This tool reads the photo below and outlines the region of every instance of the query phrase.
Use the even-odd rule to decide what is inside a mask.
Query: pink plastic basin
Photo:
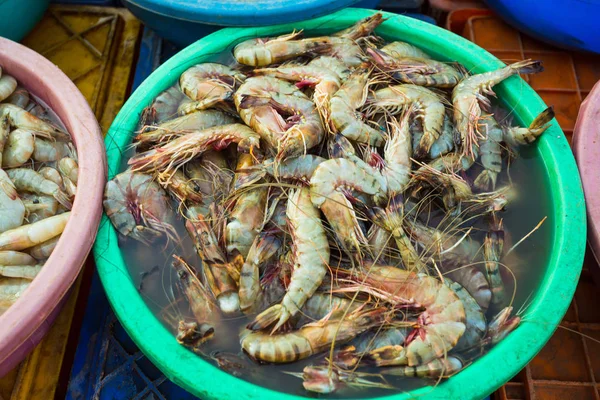
[[[58,116],[72,136],[79,158],[79,169],[78,188],[71,216],[54,251],[39,274],[19,300],[0,317],[0,378],[19,363],[41,340],[58,314],[69,290],[79,273],[94,241],[102,212],[102,197],[106,174],[106,161],[101,131],[93,113],[83,96],[69,78],[52,63],[37,53],[8,39],[0,38],[0,64],[4,72],[16,78],[22,86],[45,102]]]
[[[581,105],[573,135],[573,149],[578,164],[587,205],[588,227],[588,243],[596,261],[600,265],[600,81],[598,81]],[[597,285],[600,286],[600,268],[593,268],[591,272]]]

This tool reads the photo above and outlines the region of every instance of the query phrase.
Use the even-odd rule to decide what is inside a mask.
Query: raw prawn
[[[242,333],[241,345],[244,351],[252,358],[263,362],[278,363],[288,363],[300,360],[325,350],[330,347],[332,343],[341,344],[349,341],[357,335],[371,328],[379,326],[385,321],[387,312],[385,307],[374,309],[356,311],[347,315],[344,319],[334,316],[306,325],[298,330],[286,333],[270,334],[266,332],[247,332]]]
[[[444,118],[445,108],[441,101],[440,97],[428,89],[416,85],[408,84],[392,86],[383,89],[377,90],[369,101],[370,114],[372,115],[381,110],[386,110],[393,114],[399,113],[401,109],[412,105],[422,119],[423,123],[423,135],[415,152],[416,158],[423,158],[428,154],[433,144],[439,137],[442,130]]]
[[[42,175],[35,171],[27,168],[17,168],[8,170],[7,174],[14,184],[15,188],[19,191],[27,191],[40,194],[44,194],[52,196],[61,204],[68,209],[71,209],[72,205],[68,195],[57,185],[53,182],[44,178]]]
[[[231,99],[231,97],[237,86],[245,79],[244,75],[227,66],[216,63],[201,63],[189,68],[181,74],[179,81],[180,87],[183,93],[190,98],[194,102],[186,103],[179,107],[180,114],[188,114],[198,110],[203,110],[214,106]]]
[[[330,106],[331,112],[331,120],[336,130],[349,139],[363,143],[367,143],[373,146],[381,146],[384,142],[384,138],[381,131],[365,122],[362,116],[355,111],[364,104],[367,98],[368,83],[368,73],[358,71],[351,74],[338,91],[332,97]]]
[[[321,283],[327,271],[330,255],[330,251],[325,230],[321,221],[318,210],[311,201],[310,191],[306,188],[298,188],[289,196],[286,214],[289,220],[290,229],[294,244],[294,268],[288,290],[281,303],[273,306],[261,313],[247,327],[252,330],[258,330],[265,329],[276,322],[273,331],[277,330],[291,317],[297,314],[304,304],[312,295]],[[249,349],[243,346],[251,355],[253,354]]]
[[[106,213],[117,230],[123,235],[137,240],[148,245],[165,234],[169,239],[177,240],[177,235],[172,224],[173,217],[169,207],[169,201],[163,189],[155,182],[151,176],[129,171],[125,171],[108,182],[105,188],[103,205]]]
[[[478,130],[478,124],[481,117],[481,111],[480,102],[487,106],[491,105],[485,95],[494,95],[492,88],[494,86],[510,76],[521,73],[525,74],[541,72],[543,68],[540,61],[524,60],[512,64],[500,69],[493,71],[474,75],[464,79],[459,84],[454,87],[452,95],[452,100],[454,111],[454,123],[460,135],[463,147],[463,155],[474,158],[473,149],[478,147],[478,140],[483,136]]]
[[[11,230],[6,231],[0,234],[0,250],[21,250],[29,248],[44,242],[57,236],[62,233],[70,216],[70,211],[56,216],[50,217],[35,223],[21,226]]]

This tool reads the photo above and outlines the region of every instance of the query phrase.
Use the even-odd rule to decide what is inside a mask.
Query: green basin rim
[[[463,371],[434,388],[426,387],[408,393],[400,392],[386,397],[400,400],[413,397],[479,399],[491,393],[519,372],[541,349],[551,336],[568,308],[574,293],[582,267],[586,236],[585,205],[579,174],[569,145],[557,122],[553,121],[552,125],[537,144],[537,150],[547,175],[552,211],[547,223],[555,225],[551,253],[546,272],[527,312],[527,317],[513,333]],[[100,277],[115,313],[128,333],[144,353],[169,379],[202,399],[298,399],[302,397],[270,390],[235,377],[217,368],[180,345],[145,304],[132,281],[119,248],[116,231],[104,215],[94,248],[94,255]],[[304,28],[309,35],[325,34],[340,30],[373,13],[363,9],[345,9],[331,15],[292,24],[255,28],[226,28],[207,36],[181,51],[152,73],[130,97],[114,121],[105,139],[110,179],[119,171],[122,153],[130,142],[141,112],[159,93],[173,84],[184,70],[193,65],[205,61],[245,39],[277,35]],[[407,41],[424,49],[440,59],[456,60],[476,74],[501,67],[503,63],[489,53],[469,41],[441,28],[410,18],[384,12],[387,19],[376,31],[386,39]],[[496,88],[502,102],[514,109],[515,119],[527,126],[546,106],[539,96],[520,77],[512,77]]]

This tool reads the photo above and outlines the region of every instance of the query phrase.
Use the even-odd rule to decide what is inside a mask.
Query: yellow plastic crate
[[[129,88],[136,57],[136,48],[141,32],[141,23],[125,9],[118,8],[83,6],[56,6],[50,7],[43,19],[22,42],[54,63],[72,79],[89,103],[105,133],[123,104]],[[67,344],[83,279],[92,277],[84,273],[76,282],[66,304],[49,333],[21,365],[0,380],[0,400],[48,400],[54,397],[58,387],[61,368],[67,351]],[[94,266],[90,258],[84,268],[89,271]]]

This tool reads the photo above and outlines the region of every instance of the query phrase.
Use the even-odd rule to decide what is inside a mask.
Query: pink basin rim
[[[71,134],[78,153],[79,161],[79,171],[78,188],[71,216],[62,235],[54,251],[37,277],[19,300],[0,317],[0,371],[9,368],[4,363],[16,364],[25,357],[42,338],[41,333],[48,329],[44,323],[66,294],[78,275],[95,239],[102,212],[102,199],[106,173],[106,160],[101,132],[96,119],[86,100],[69,78],[52,63],[34,51],[7,39],[0,38],[0,64],[5,72],[16,78],[24,87],[44,101],[59,117]]]
[[[581,105],[574,130],[573,148],[579,169],[587,205],[588,223],[588,241],[596,261],[600,262],[600,180],[600,81],[598,81]]]

